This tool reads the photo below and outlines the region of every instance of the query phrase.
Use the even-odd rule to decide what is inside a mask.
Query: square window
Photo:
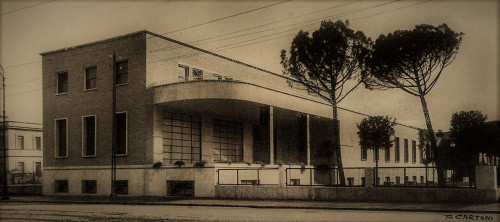
[[[68,193],[69,188],[68,184],[68,180],[55,180],[55,193]]]
[[[115,190],[116,194],[127,195],[128,195],[128,180],[116,180],[115,183]]]
[[[86,193],[93,194],[97,193],[97,184],[96,180],[82,180],[82,193]]]
[[[116,85],[119,85],[128,83],[128,61],[125,61],[121,62],[117,62],[116,65],[116,77],[115,82],[116,80]]]
[[[62,73],[57,73],[57,94],[67,93],[68,91],[68,72],[60,72]]]
[[[85,90],[94,89],[97,87],[97,68],[95,67],[85,68]]]

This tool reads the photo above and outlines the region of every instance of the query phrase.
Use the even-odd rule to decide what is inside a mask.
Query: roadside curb
[[[37,203],[60,204],[108,204],[131,205],[154,205],[177,206],[206,207],[219,207],[238,208],[277,209],[293,209],[316,210],[345,210],[354,211],[358,210],[373,211],[389,211],[412,212],[425,212],[448,213],[479,213],[500,214],[500,210],[469,210],[447,209],[432,209],[416,208],[412,209],[406,208],[383,208],[377,207],[373,208],[363,207],[339,207],[317,206],[287,206],[283,205],[273,206],[266,205],[246,204],[232,204],[188,203],[151,202],[129,202],[119,201],[115,202],[107,201],[76,201],[54,200],[9,200],[5,201],[0,201],[0,203],[4,202],[13,203]]]

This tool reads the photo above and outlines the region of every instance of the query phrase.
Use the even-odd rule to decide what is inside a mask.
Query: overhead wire
[[[210,50],[218,51],[222,51],[246,46],[256,44],[267,41],[269,41],[289,36],[294,34],[290,34],[290,35],[281,36],[276,38],[270,39],[242,45],[237,45],[239,44],[255,40],[261,39],[263,37],[255,38],[257,39],[248,40],[231,45],[232,44],[216,48]],[[394,9],[384,12],[374,14],[354,19],[357,20],[369,17],[379,15],[388,12],[393,11],[404,8],[410,7],[415,5],[424,3],[433,0],[428,0],[406,6]],[[360,11],[368,9],[377,7],[391,3],[399,1],[400,0],[394,0],[396,1],[392,1],[369,7],[360,9],[358,9],[348,12],[349,13]],[[22,64],[11,66],[9,66],[9,68],[26,65],[38,62],[40,62],[41,61],[37,61],[33,62]],[[32,91],[41,90],[41,87],[40,89],[32,90],[16,94],[12,94],[7,96],[13,96],[15,95],[27,93]],[[183,57],[187,57],[194,56],[201,53],[202,52],[198,52],[185,56],[181,56]],[[37,80],[42,78],[38,78],[38,79],[29,80],[24,82],[29,82]],[[167,61],[171,59],[169,59],[163,59],[160,61]],[[342,16],[344,16],[348,13],[341,13]],[[265,36],[265,37],[274,36],[272,35],[267,35],[269,36]],[[181,58],[177,56],[173,59],[179,58]],[[281,33],[276,33],[278,34],[285,33],[283,32],[279,32]],[[20,83],[16,83],[15,85],[22,84]],[[336,8],[334,7],[329,7],[332,8]],[[352,1],[355,2],[357,1]],[[320,10],[323,11],[325,10]],[[311,14],[313,13],[308,13]]]

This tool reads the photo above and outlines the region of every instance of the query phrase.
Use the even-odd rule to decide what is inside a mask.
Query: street
[[[44,204],[22,203],[2,203],[0,211],[0,221],[7,221],[460,221],[464,220],[489,221],[498,221],[498,214],[469,213],[465,214],[455,213],[421,212],[379,211],[357,210],[327,210],[263,208],[233,207],[212,207],[190,206],[150,205],[86,204]]]

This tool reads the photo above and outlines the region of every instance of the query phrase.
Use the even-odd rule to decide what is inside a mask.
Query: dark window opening
[[[92,67],[90,68],[86,68],[85,71],[85,89],[87,90],[91,89],[95,89],[97,86],[97,69],[96,67]]]
[[[82,193],[89,193],[93,194],[97,193],[97,184],[96,180],[82,180]]]
[[[58,73],[57,76],[57,93],[59,94],[63,93],[67,93],[68,91],[68,73],[66,72],[62,72],[64,73]]]
[[[55,192],[58,193],[68,193],[69,188],[68,184],[68,180],[56,180],[55,183]]]
[[[183,161],[186,163],[193,163],[201,160],[201,118],[196,116],[168,112],[164,112],[162,122],[163,144],[163,156],[164,162],[172,164],[178,161]]]
[[[117,130],[116,139],[117,143],[117,147],[116,154],[119,155],[126,155],[127,153],[127,114],[125,113],[117,113],[116,116],[116,120],[117,126],[116,124]]]
[[[167,195],[170,196],[188,196],[193,197],[194,195],[194,188],[195,184],[194,181],[167,181]]]
[[[128,180],[116,180],[115,183],[115,190],[116,194],[127,195],[128,195]]]
[[[239,162],[243,161],[243,129],[242,123],[237,122],[214,119],[214,126],[213,130],[214,136],[214,145],[213,154],[215,162],[229,161],[234,162]]]
[[[399,137],[396,137],[395,140],[395,162],[399,162],[400,160],[400,144]]]
[[[83,143],[84,148],[84,152],[85,156],[94,156],[96,153],[96,145],[95,147],[96,139],[95,137],[96,133],[96,125],[95,116],[90,116],[88,117],[84,117],[84,139],[83,137],[84,145]]]
[[[56,138],[56,151],[57,157],[66,157],[67,155],[67,121],[66,119],[62,119],[60,120],[56,120],[56,133],[57,131]]]

